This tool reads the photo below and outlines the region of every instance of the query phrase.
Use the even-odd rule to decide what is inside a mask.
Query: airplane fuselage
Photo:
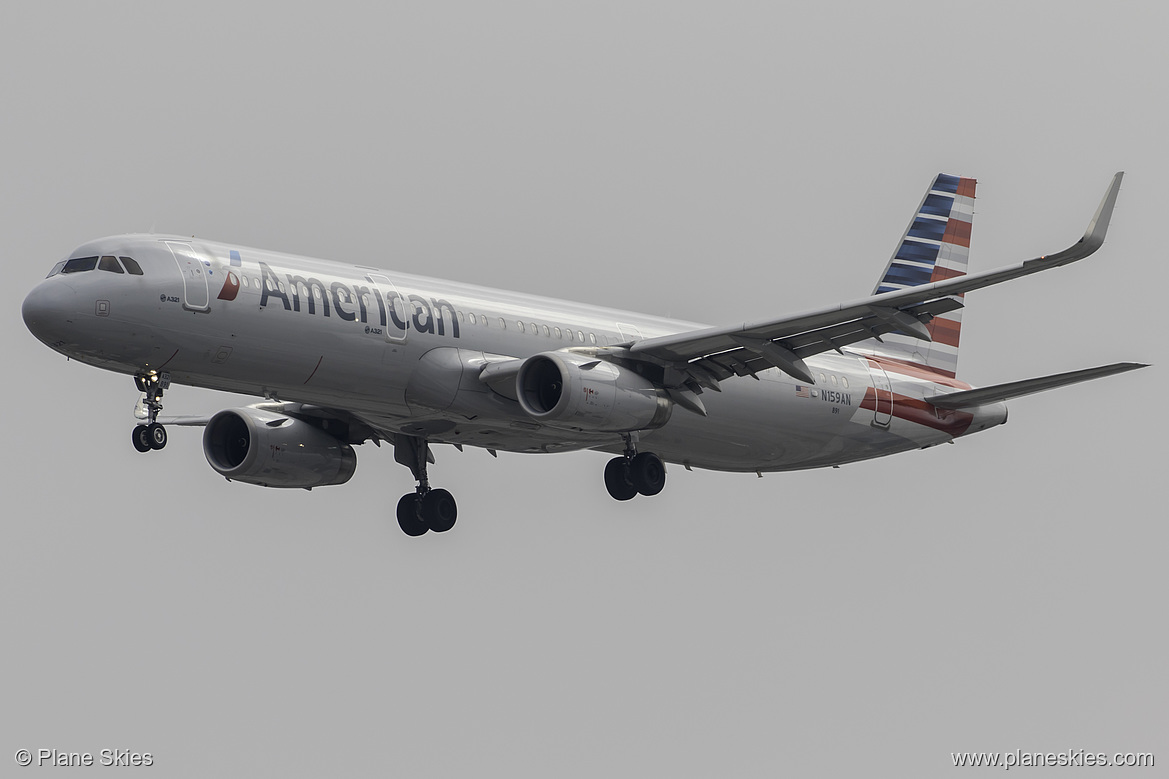
[[[60,353],[92,365],[131,375],[166,372],[172,382],[353,412],[379,430],[448,443],[519,452],[551,452],[590,448],[620,453],[624,445],[621,435],[540,423],[478,378],[480,370],[492,361],[566,350],[584,355],[647,338],[698,329],[703,325],[389,271],[371,266],[340,263],[175,236],[127,235],[98,240],[79,247],[70,258],[130,257],[142,268],[142,275],[100,269],[53,273],[27,297],[24,314],[35,335]],[[943,443],[1006,421],[1005,404],[992,404],[969,411],[938,409],[923,399],[970,385],[847,347],[806,360],[815,382],[812,386],[772,367],[701,394],[707,416],[674,405],[664,426],[640,432],[640,440],[664,460],[692,467],[732,471],[774,471],[834,465]]]

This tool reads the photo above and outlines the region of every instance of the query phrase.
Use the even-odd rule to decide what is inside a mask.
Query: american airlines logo
[[[446,335],[448,330],[453,338],[460,338],[460,327],[453,305],[444,299],[427,299],[415,294],[403,295],[395,290],[383,291],[376,283],[351,285],[339,280],[327,284],[316,277],[285,273],[282,279],[267,263],[259,262],[261,272],[260,307],[266,307],[271,299],[278,299],[286,311],[329,317],[335,316],[343,320],[367,324],[366,332],[381,334],[386,327],[403,332],[409,329],[422,333]],[[232,301],[238,292],[239,282],[230,271],[219,298]]]

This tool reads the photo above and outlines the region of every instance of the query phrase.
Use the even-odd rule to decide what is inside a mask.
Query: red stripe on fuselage
[[[924,379],[943,385],[961,389],[971,389],[971,385],[955,379],[953,372],[936,369],[915,363],[911,363],[882,356],[865,355],[865,359],[872,364],[878,365],[888,372]]]
[[[937,408],[921,400],[898,394],[892,392],[892,416],[900,419],[944,432],[954,437],[962,436],[966,432],[973,420],[973,415],[966,412]],[[870,386],[860,404],[861,409],[877,412],[877,391]],[[882,397],[882,411],[887,411],[889,404],[887,398]]]
[[[175,352],[163,363],[154,370],[160,370],[172,361],[178,353],[180,349],[176,348]]]
[[[303,384],[307,384],[313,377],[319,368],[323,360],[323,354],[319,359],[313,371],[303,383]]]

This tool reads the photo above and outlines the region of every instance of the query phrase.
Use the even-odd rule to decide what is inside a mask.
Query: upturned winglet
[[[1115,174],[1103,199],[1092,220],[1084,237],[1085,242],[1103,243],[1116,201],[1124,174],[1122,170]]]
[[[1070,254],[1068,262],[1080,259],[1094,252],[1103,245],[1112,214],[1116,203],[1124,173],[1120,171],[1115,174],[1109,186],[1084,235],[1076,245],[1059,254]]]

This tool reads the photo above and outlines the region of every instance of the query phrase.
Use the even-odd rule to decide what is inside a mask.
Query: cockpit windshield
[[[134,259],[127,257],[116,257],[107,255],[70,259],[57,263],[47,276],[51,277],[60,273],[74,273],[91,271],[96,269],[117,274],[144,275],[141,266]]]
[[[60,272],[63,273],[71,273],[91,271],[96,268],[99,258],[95,256],[92,257],[78,258],[67,260],[64,264]]]

